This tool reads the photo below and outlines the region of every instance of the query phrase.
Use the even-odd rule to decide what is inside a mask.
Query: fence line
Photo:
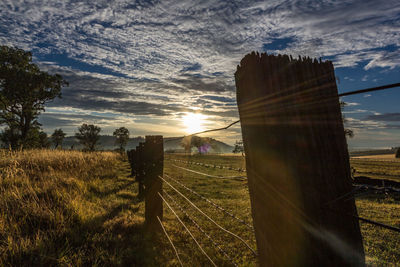
[[[183,267],[183,265],[176,248],[173,243],[168,234],[164,226],[163,225],[163,224],[159,217],[157,215],[157,218],[164,232],[172,247],[181,266]]]
[[[208,234],[204,231],[196,221],[185,211],[183,207],[178,204],[176,200],[175,200],[164,190],[163,189],[163,194],[164,194],[180,209],[182,213],[184,213],[187,218],[194,224],[197,229],[209,239],[212,243],[225,257],[229,259],[229,260],[234,266],[238,266],[224,249]]]
[[[368,219],[352,214],[344,213],[338,210],[330,208],[328,208],[329,210],[339,214],[343,214],[349,217],[352,217],[361,221],[374,225],[396,232],[400,233],[400,228],[388,225],[378,222]]]
[[[238,179],[245,180],[248,178],[245,176],[222,176],[212,175],[196,171],[182,167],[178,166],[174,164],[171,164],[176,167],[184,170],[187,171],[201,175],[212,178],[227,179]]]
[[[158,192],[158,194],[162,200],[168,207],[172,212],[178,220],[184,227],[189,234],[195,242],[201,251],[207,258],[212,264],[213,266],[217,266],[208,255],[204,250],[196,239],[187,227],[179,217],[162,195]]]
[[[249,246],[245,240],[244,240],[239,236],[226,229],[220,225],[216,222],[199,208],[191,201],[184,195],[161,176],[157,176],[176,192],[188,202],[197,210],[210,221],[219,228],[227,233],[241,241],[253,254],[255,256],[257,256],[257,253]]]
[[[167,159],[172,161],[184,163],[198,165],[200,166],[211,167],[217,168],[224,169],[234,170],[240,172],[246,172],[246,169],[238,168],[234,168],[230,166],[217,165],[213,164],[206,164],[199,162],[188,161],[172,159]]]
[[[202,195],[190,188],[189,188],[177,180],[172,177],[168,175],[164,174],[164,175],[178,184],[188,191],[199,197],[223,212],[233,218],[253,231],[255,231],[254,230],[253,226],[252,226],[236,216],[230,211],[227,210],[219,205],[208,199]]]

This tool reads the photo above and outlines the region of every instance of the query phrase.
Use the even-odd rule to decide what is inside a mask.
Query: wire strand
[[[163,225],[163,224],[159,217],[157,215],[157,218],[164,232],[172,247],[181,266],[183,267],[183,265],[176,248],[173,243],[168,234],[164,226]]]
[[[182,213],[184,213],[186,217],[190,220],[197,229],[209,239],[214,246],[215,247],[233,264],[231,265],[238,266],[224,249],[208,234],[203,230],[197,222],[186,212],[182,206],[178,204],[176,200],[174,200],[172,196],[171,196],[164,190],[163,189],[163,194],[165,194],[172,202],[176,206],[180,209]]]
[[[182,169],[186,171],[187,171],[201,175],[212,178],[227,179],[240,179],[244,180],[248,178],[245,176],[220,176],[212,175],[196,171],[179,166],[172,164],[172,166]]]
[[[329,208],[328,209],[336,213],[340,213],[345,215],[348,216],[352,217],[361,221],[374,225],[384,228],[385,228],[392,231],[399,232],[400,234],[400,228],[399,228],[392,226],[388,225],[378,222],[368,219],[352,214],[340,212],[340,211],[335,209]]]
[[[400,83],[394,83],[392,84],[384,85],[376,87],[369,88],[357,90],[352,91],[339,94],[334,97],[340,97],[358,94],[375,91],[378,91],[393,88],[400,87]],[[188,135],[186,136],[190,136],[211,132],[225,130],[240,122],[240,120],[237,120],[228,125],[224,127],[207,130],[194,133]],[[180,137],[168,139],[163,142],[167,142],[180,139],[186,137],[184,136]]]
[[[233,218],[253,231],[255,231],[254,230],[253,226],[252,226],[236,216],[230,211],[229,211],[217,204],[203,196],[197,192],[190,188],[189,188],[177,180],[172,177],[168,175],[164,175],[166,176],[181,186],[188,191],[195,195],[204,200],[216,208]]]
[[[227,233],[241,241],[253,254],[255,256],[257,256],[257,254],[247,243],[247,242],[237,235],[226,229],[220,225],[211,218],[199,208],[191,201],[184,195],[161,176],[157,176],[161,179],[188,202],[197,210],[210,221],[219,228]]]
[[[187,227],[183,222],[172,208],[170,205],[160,193],[159,191],[158,194],[161,198],[163,201],[168,207],[172,212],[178,220],[184,227],[185,229],[189,234],[195,242],[201,251],[207,258],[212,264],[213,266],[217,266],[208,255],[204,250],[196,239]]]
[[[199,162],[188,161],[172,159],[167,159],[172,161],[184,163],[198,165],[207,167],[211,167],[223,169],[227,169],[234,170],[240,172],[246,172],[246,170],[241,168],[234,168],[231,166],[226,166],[211,164],[206,164]]]
[[[393,83],[395,84],[390,84],[381,86],[364,89],[352,91],[344,93],[338,95],[339,97],[351,95],[365,93],[367,92],[378,91],[392,88],[399,87],[400,87],[400,83]]]

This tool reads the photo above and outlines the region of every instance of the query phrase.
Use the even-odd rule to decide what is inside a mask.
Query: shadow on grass
[[[26,238],[33,240],[31,245],[17,251],[10,250],[1,252],[2,262],[11,266],[94,266],[157,266],[154,238],[145,231],[143,216],[138,213],[139,209],[137,205],[140,201],[136,194],[123,192],[118,192],[132,186],[134,182],[130,180],[107,191],[91,190],[88,194],[95,194],[99,202],[106,203],[110,201],[108,197],[113,194],[111,206],[106,212],[94,217],[90,217],[82,219],[80,217],[67,201],[61,201],[57,203],[57,209],[63,218],[57,221],[57,216],[50,216],[46,213],[35,214],[31,220],[25,215],[26,224],[37,223],[24,230]],[[39,232],[41,236],[39,240],[35,238]]]

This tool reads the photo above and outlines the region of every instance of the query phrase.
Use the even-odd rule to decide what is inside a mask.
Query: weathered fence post
[[[145,219],[147,228],[151,231],[157,231],[161,229],[159,222],[157,218],[158,216],[162,221],[163,215],[163,204],[162,200],[158,194],[162,194],[162,180],[158,177],[163,175],[163,163],[164,159],[163,142],[163,136],[146,136],[145,143],[145,157],[146,161],[145,174]]]
[[[144,143],[140,142],[138,146],[136,148],[136,155],[135,153],[136,159],[135,157],[137,164],[135,169],[136,171],[136,181],[138,182],[139,198],[143,198],[144,196],[144,188],[145,170],[145,166],[146,162],[145,155],[145,150]]]
[[[287,56],[252,53],[243,58],[235,74],[237,93],[237,98],[246,158],[246,165],[254,225],[256,235],[260,266],[353,266],[364,265],[364,253],[358,220],[344,215],[357,213],[354,199],[336,199],[352,190],[349,159],[337,91],[333,66],[330,61],[323,62],[306,58],[293,59]]]

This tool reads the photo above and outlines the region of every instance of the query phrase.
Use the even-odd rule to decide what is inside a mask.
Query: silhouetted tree
[[[94,125],[82,124],[83,125],[78,128],[78,133],[75,133],[75,136],[84,147],[84,150],[90,151],[94,151],[96,147],[96,145],[100,137],[99,132],[100,134],[101,128],[99,127]]]
[[[233,151],[231,152],[236,153],[242,153],[242,157],[244,155],[244,151],[243,142],[241,139],[240,141],[236,141],[234,147]]]
[[[32,128],[40,126],[37,120],[38,116],[44,109],[44,105],[56,97],[61,97],[61,88],[69,84],[58,74],[53,75],[40,70],[38,66],[32,62],[32,54],[21,49],[4,46],[0,46],[0,125],[5,124],[11,132],[13,136],[12,141],[10,145],[14,148],[21,146],[28,147],[30,131]]]
[[[124,127],[120,127],[113,132],[113,136],[117,137],[115,143],[119,145],[119,148],[121,152],[125,150],[125,147],[129,139],[129,131],[128,129]]]
[[[62,129],[55,129],[51,137],[54,144],[56,150],[57,149],[59,145],[62,149],[62,145],[63,139],[64,139],[66,135],[63,131]]]
[[[39,139],[38,147],[41,148],[48,148],[46,149],[50,148],[51,144],[51,143],[47,135],[48,134],[42,131],[41,130],[38,134],[38,141]]]
[[[25,139],[24,148],[48,148],[50,147],[50,143],[49,138],[48,138],[46,133],[42,131],[39,127],[32,127],[29,131]],[[3,143],[3,147],[9,147],[13,148],[13,144],[18,144],[20,136],[18,132],[15,129],[7,128],[0,134],[0,139]]]
[[[345,127],[344,132],[346,137],[350,137],[350,138],[354,137],[354,133],[353,130],[346,128]],[[340,101],[340,104],[342,111],[347,104],[346,102],[342,101]],[[347,121],[345,117],[342,112],[342,115],[343,123],[346,123]]]
[[[400,158],[400,147],[398,148],[397,148],[395,156],[396,158]]]

